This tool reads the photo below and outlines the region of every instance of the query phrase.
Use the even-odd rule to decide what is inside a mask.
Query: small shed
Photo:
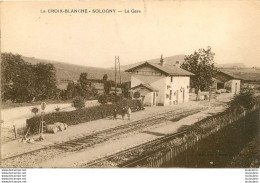
[[[156,99],[158,90],[151,86],[152,85],[146,84],[141,83],[141,84],[138,85],[131,88],[131,91],[133,95],[135,92],[139,92],[140,94],[141,99],[144,105],[149,106],[155,106],[156,104]]]
[[[225,89],[230,92],[236,94],[238,94],[240,91],[240,87],[241,79],[236,77],[231,74],[220,71],[218,71],[215,78],[213,79],[214,81],[213,88],[216,88],[216,90]]]

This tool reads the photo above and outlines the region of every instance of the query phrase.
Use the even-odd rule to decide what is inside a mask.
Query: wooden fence
[[[206,118],[191,126],[189,131],[182,137],[178,137],[174,139],[168,141],[166,146],[164,145],[160,150],[140,159],[135,161],[127,165],[127,167],[148,167],[155,168],[159,167],[166,162],[170,161],[178,155],[191,147],[195,146],[200,140],[206,138],[210,135],[218,131],[224,127],[243,118],[248,115],[255,111],[260,109],[260,105],[255,105],[251,110],[245,111],[238,113],[239,112],[232,113],[228,111],[223,112],[217,115]]]

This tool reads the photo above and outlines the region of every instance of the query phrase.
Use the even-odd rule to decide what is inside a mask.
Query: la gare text
[[[78,14],[94,13],[108,14],[115,13],[141,13],[141,10],[133,9],[126,9],[122,10],[112,9],[81,9],[46,9],[42,9],[41,8],[40,13],[53,13],[51,14],[66,13],[70,14],[75,13],[73,14],[80,13]]]

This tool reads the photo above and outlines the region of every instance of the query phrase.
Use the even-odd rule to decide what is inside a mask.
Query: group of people
[[[131,117],[131,112],[132,112],[130,107],[123,107],[121,111],[122,118],[124,121],[125,118],[126,113],[129,121]],[[116,107],[113,112],[113,120],[116,120],[117,118],[117,112],[118,114],[117,109]]]

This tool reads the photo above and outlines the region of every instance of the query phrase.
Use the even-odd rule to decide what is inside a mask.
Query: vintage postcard
[[[1,168],[8,168],[225,168],[259,168],[260,164],[259,148],[260,66],[260,1],[114,1],[105,1],[43,2],[1,2]]]

